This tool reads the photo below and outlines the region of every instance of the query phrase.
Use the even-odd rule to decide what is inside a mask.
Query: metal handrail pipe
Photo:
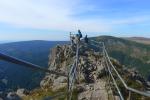
[[[7,54],[0,53],[0,60],[2,60],[16,64],[21,65],[28,68],[32,68],[32,69],[41,71],[46,72],[51,74],[55,74],[61,76],[67,77],[68,75],[66,73],[62,73],[51,70],[49,70],[45,68],[31,63],[17,58],[11,56],[5,55]]]
[[[109,65],[106,59],[108,59],[104,56],[106,63],[107,68],[110,74],[114,84],[119,94],[121,100],[125,100],[124,99],[120,90],[114,77],[112,73],[111,72],[110,67],[109,69]]]
[[[109,62],[112,67],[119,78],[126,89],[135,93],[145,96],[150,97],[150,93],[145,92],[134,89],[128,86],[127,85],[123,79],[115,68],[110,60],[110,59],[106,50],[104,42],[97,42],[93,40],[92,41],[100,44],[101,43],[102,43],[104,51]]]
[[[150,97],[150,93],[145,92],[137,90],[127,86],[127,85],[121,76],[113,65],[112,62],[111,62],[107,52],[105,48],[104,49],[105,53],[108,60],[110,64],[119,78],[126,89],[135,93],[145,96]]]

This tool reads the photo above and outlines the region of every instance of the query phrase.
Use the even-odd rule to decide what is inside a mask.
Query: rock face
[[[51,49],[51,53],[49,57],[49,70],[54,70],[60,72],[67,72],[67,70],[69,67],[71,63],[74,56],[74,51],[71,50],[71,47],[67,46],[68,45],[61,46],[57,45],[59,46],[56,46],[56,48]],[[65,82],[67,79],[65,77],[61,76],[58,77],[57,75],[46,75],[44,79],[42,80],[40,84],[42,88],[53,87],[51,88],[55,89],[55,87],[60,88],[64,86],[64,82],[67,83]]]
[[[56,48],[51,49],[51,56],[49,56],[49,70],[53,70],[59,72],[66,72],[67,74],[67,69],[68,69],[71,63],[74,56],[74,51],[72,51],[70,47],[66,45],[62,46],[58,46],[60,45],[56,46]],[[66,77],[54,75],[46,75],[44,79],[42,80],[40,84],[42,88],[52,87],[55,91],[55,89],[58,89],[65,86],[63,85],[66,85],[66,79],[67,81]]]
[[[82,82],[79,88],[77,89],[79,89],[81,93],[79,96],[79,100],[82,100],[83,98],[87,98],[87,100],[91,99],[89,98],[88,98],[86,94],[89,93],[91,97],[91,95],[99,97],[99,93],[103,92],[99,89],[104,88],[106,87],[103,87],[105,86],[99,87],[97,87],[100,82],[100,81],[105,85],[104,81],[101,80],[98,80],[99,74],[103,69],[102,65],[101,67],[102,58],[102,54],[97,51],[97,53],[95,50],[91,48],[86,45],[80,45],[79,54],[79,61],[78,65],[80,73],[79,78],[80,81]],[[51,49],[51,53],[49,59],[49,69],[61,72],[68,72],[68,70],[73,63],[75,56],[75,49],[68,45],[63,45],[65,46],[56,46],[56,48]],[[41,87],[44,88],[50,87],[54,90],[56,90],[65,87],[67,84],[67,78],[66,78],[62,76],[53,75],[49,75],[47,74],[43,80],[41,82]],[[104,95],[100,98],[106,98],[103,100],[106,100],[107,94],[106,96],[106,91],[104,92],[103,90]],[[87,84],[92,84],[90,85],[85,85]],[[91,88],[90,92],[89,89],[89,88]],[[94,100],[94,98],[92,99]]]
[[[82,83],[82,87],[85,87],[84,92],[83,90],[80,94],[79,92],[78,99],[79,100],[107,100],[108,96],[105,85],[106,84],[104,80],[99,80],[101,79],[98,80],[93,83],[87,84],[89,85],[83,84]]]
[[[9,94],[8,92],[7,99],[8,100],[21,100],[21,98],[14,92],[10,92]]]
[[[80,53],[79,61],[79,65],[78,65],[80,69],[81,73],[81,78],[83,78],[87,83],[91,83],[95,81],[94,78],[95,77],[96,79],[98,72],[97,74],[97,69],[101,70],[100,69],[99,67],[100,65],[101,59],[99,58],[103,57],[98,53],[100,52],[96,52],[92,49],[87,49],[89,48],[82,45],[80,46],[79,55]],[[65,45],[63,46],[57,46],[57,47],[52,49],[51,52],[51,56],[49,58],[49,69],[52,70],[63,72],[67,72],[73,62],[73,61],[75,57],[75,50],[73,50],[69,45]],[[55,75],[46,75],[46,76],[41,83],[41,85],[42,87],[53,86],[54,84],[66,82],[66,78],[61,76],[62,77],[59,77]]]
[[[30,92],[28,90],[24,89],[18,89],[16,93],[18,96],[22,97],[28,95]]]
[[[108,100],[108,97],[109,97],[114,93],[112,92],[116,92],[116,90],[112,91],[107,89],[108,84],[106,84],[106,74],[108,74],[108,71],[103,68],[106,66],[102,66],[103,60],[104,60],[103,57],[102,52],[99,52],[99,48],[90,44],[88,45],[84,44],[80,44],[79,49],[79,53],[78,70],[79,80],[80,84],[78,84],[76,88],[78,91],[78,100]],[[74,61],[75,57],[75,52],[76,54],[75,48],[70,47],[72,46],[67,45],[59,46],[59,45],[52,49],[51,48],[51,53],[49,57],[49,69],[52,70],[59,72],[63,72],[68,73],[69,70]],[[59,89],[63,88],[67,86],[67,78],[62,76],[53,75],[47,74],[40,84],[43,89],[52,88],[54,92],[55,91]],[[132,80],[138,81],[136,80],[142,81],[142,86],[145,82],[145,80],[138,75],[135,71],[130,71],[126,69],[121,65],[120,66],[119,62],[113,59],[111,59],[114,66],[116,66],[118,71],[122,76],[123,78],[128,79],[128,82],[133,83],[129,81],[130,80],[134,81]],[[115,76],[116,78],[117,80],[117,76]],[[109,96],[108,96],[108,92],[109,92]],[[117,98],[117,95],[113,95],[116,96]]]

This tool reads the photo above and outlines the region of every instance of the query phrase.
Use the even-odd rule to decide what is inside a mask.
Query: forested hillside
[[[92,39],[96,40],[97,41],[103,41],[105,44],[110,56],[116,59],[122,64],[129,68],[132,68],[137,70],[138,71],[147,79],[150,72],[150,45],[146,45],[141,43],[139,43],[132,41],[120,38],[109,36],[101,36],[99,37],[93,37]]]
[[[16,42],[10,43],[0,44],[0,52],[19,58],[32,63],[35,64],[42,66],[47,68],[48,62],[48,56],[51,48],[57,45],[58,44],[63,44],[68,42],[60,41],[25,41],[23,42]],[[0,61],[0,90],[2,90],[10,88],[10,89],[23,88],[32,89],[38,86],[39,86],[40,81],[44,75],[44,73],[38,72],[34,70],[28,69],[30,68],[25,68],[21,66],[10,63],[4,61]]]

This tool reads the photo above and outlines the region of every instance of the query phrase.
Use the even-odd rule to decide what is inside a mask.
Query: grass
[[[38,88],[40,89],[36,89],[32,91],[29,95],[23,97],[22,99],[25,100],[42,100],[47,97],[52,96],[50,97],[57,95],[58,93],[65,92],[65,88],[62,88],[56,91],[52,91],[52,89],[48,88],[50,89],[44,89]],[[62,96],[57,99],[58,100],[65,100],[66,96]]]
[[[23,100],[44,100],[44,98],[51,96],[51,97],[55,96],[60,93],[66,92],[66,87],[65,87],[63,88],[62,88],[56,91],[52,91],[52,89],[48,88],[50,89],[41,89],[41,88],[33,90],[29,95],[22,97]],[[78,96],[78,92],[76,88],[75,90],[74,88],[72,96],[72,100],[77,100]],[[67,94],[63,94],[65,95],[60,95],[60,97],[58,97],[55,99],[53,100],[67,100]]]

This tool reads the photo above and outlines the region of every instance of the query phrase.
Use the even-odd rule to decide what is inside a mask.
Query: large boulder
[[[23,100],[14,92],[9,92],[7,95],[7,100]]]
[[[26,89],[18,89],[16,93],[18,96],[22,97],[28,95],[29,95],[30,92]]]

